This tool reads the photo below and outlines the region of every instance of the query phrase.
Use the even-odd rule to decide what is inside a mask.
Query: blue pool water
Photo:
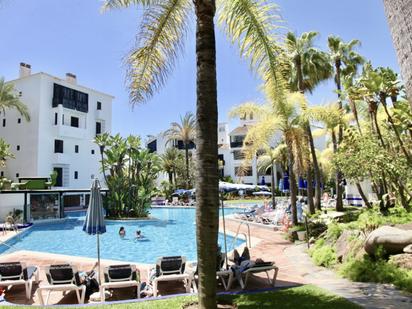
[[[169,208],[153,208],[150,215],[159,220],[147,221],[106,221],[107,232],[100,236],[101,242],[101,258],[106,259],[145,263],[154,263],[158,257],[172,255],[185,255],[190,262],[196,260],[195,219],[195,209]],[[52,253],[96,258],[96,236],[90,236],[82,231],[84,219],[83,214],[73,213],[65,221],[43,224],[36,224],[19,238],[17,237],[7,242],[12,248],[0,244],[0,252],[5,253],[20,250],[28,250]],[[133,236],[138,228],[144,236],[144,240],[136,241]],[[123,240],[119,237],[118,232],[121,226],[125,227],[126,236]],[[228,249],[232,249],[233,237],[227,236]],[[233,209],[225,209],[225,215],[239,210]],[[219,244],[223,245],[223,234],[219,234]],[[242,245],[242,241],[238,240],[234,246]]]

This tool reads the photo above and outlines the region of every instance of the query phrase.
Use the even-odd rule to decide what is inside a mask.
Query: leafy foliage
[[[14,88],[13,84],[7,84],[2,76],[0,79],[0,113],[1,111],[4,115],[8,109],[15,109],[24,117],[26,121],[30,121],[30,117],[28,109],[26,105],[21,102]]]
[[[314,246],[309,250],[309,253],[313,260],[316,265],[321,266],[330,267],[334,266],[337,262],[337,259],[335,249],[329,245],[322,239],[320,239],[320,240],[316,242]]]
[[[12,152],[10,150],[10,145],[6,143],[3,139],[0,138],[0,167],[5,167],[7,159],[12,158],[14,158],[14,156]]]
[[[103,151],[102,158],[102,167],[106,182],[110,192],[107,203],[107,211],[109,216],[114,217],[146,217],[151,203],[151,199],[155,193],[155,182],[160,169],[160,161],[158,156],[141,147],[141,142],[139,137],[131,136],[123,138],[119,135],[111,136],[106,133],[96,137],[96,142]]]

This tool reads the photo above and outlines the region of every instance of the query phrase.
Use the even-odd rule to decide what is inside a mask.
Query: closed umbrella
[[[100,191],[100,183],[98,179],[94,179],[91,187],[91,191],[88,208],[86,216],[83,227],[83,231],[90,235],[97,235],[97,245],[98,267],[98,274],[99,272],[98,280],[100,286],[100,277],[101,273],[100,268],[100,246],[99,235],[106,232],[106,228],[104,219],[104,215],[102,197]]]

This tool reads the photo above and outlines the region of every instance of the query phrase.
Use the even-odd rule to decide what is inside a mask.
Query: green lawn
[[[294,309],[298,308],[335,309],[356,309],[362,308],[340,297],[336,296],[314,286],[309,285],[300,287],[281,290],[274,292],[268,292],[245,295],[229,295],[221,296],[221,299],[235,302],[239,308],[247,309],[262,308],[278,308],[285,309],[289,308]],[[162,300],[150,301],[135,303],[86,307],[92,309],[165,309],[182,308],[182,305],[197,299],[193,295],[186,297],[178,297]],[[16,307],[8,307],[14,309]],[[2,307],[6,309],[7,307]]]

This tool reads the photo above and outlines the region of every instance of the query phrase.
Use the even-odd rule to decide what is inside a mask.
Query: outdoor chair
[[[75,266],[68,264],[61,264],[59,265],[51,265],[46,267],[45,270],[46,278],[47,276],[48,285],[42,286],[37,289],[37,292],[41,305],[47,305],[50,295],[52,291],[62,291],[64,296],[67,291],[75,290],[76,294],[79,304],[83,304],[85,299],[86,286],[81,284],[79,274]],[[48,292],[47,295],[46,301],[44,304],[42,293],[44,290]]]
[[[10,262],[8,263],[0,263],[0,286],[12,287],[14,285],[25,285],[26,297],[29,301],[31,297],[32,285],[33,281],[32,279],[34,275],[36,283],[39,281],[39,274],[37,266],[32,266],[26,267],[24,263],[18,262]]]
[[[242,290],[246,288],[249,277],[254,274],[259,273],[265,272],[267,277],[268,282],[271,286],[275,287],[277,275],[279,270],[277,266],[272,262],[259,262],[261,263],[256,263],[251,267],[241,272],[239,276],[237,276],[238,281],[242,289]],[[235,277],[236,276],[233,276],[229,278],[228,287],[229,290],[231,286]],[[272,280],[270,277],[268,272],[273,271],[273,275]],[[243,277],[245,277],[244,281]]]
[[[104,268],[104,283],[102,283],[100,291],[101,295],[101,301],[105,301],[105,289],[112,289],[130,287],[135,287],[137,291],[137,298],[140,298],[140,277],[137,270],[135,265],[112,265]]]
[[[218,259],[217,264],[216,278],[221,281],[223,286],[226,291],[230,288],[229,287],[228,283],[232,281],[233,281],[233,272],[231,269],[227,269],[225,268],[225,264],[226,254],[222,253],[219,257],[219,261]],[[197,293],[198,289],[197,288],[196,279],[198,279],[197,267],[196,270],[193,275],[192,278],[193,278],[192,283],[194,293]],[[225,278],[228,278],[227,283],[225,279]]]
[[[157,288],[158,282],[163,281],[183,281],[186,288],[186,292],[190,293],[190,289],[192,285],[192,274],[185,273],[186,261],[186,257],[182,256],[170,256],[168,257],[162,257],[157,260],[155,277],[152,282],[153,286],[153,296],[156,297],[158,292]],[[150,272],[149,277],[150,279]]]

